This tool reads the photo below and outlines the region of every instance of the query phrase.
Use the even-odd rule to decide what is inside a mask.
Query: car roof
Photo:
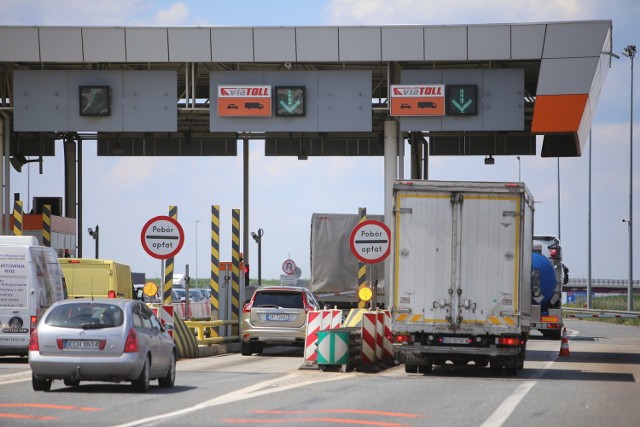
[[[54,303],[57,305],[70,305],[84,303],[84,304],[89,303],[106,304],[115,305],[123,307],[129,303],[136,301],[122,298],[94,298],[86,297],[84,298],[78,298],[61,300]]]
[[[256,292],[272,291],[280,291],[299,292],[303,292],[308,290],[309,289],[303,287],[285,286],[279,286],[275,285],[277,286],[262,286],[257,289],[256,288]]]

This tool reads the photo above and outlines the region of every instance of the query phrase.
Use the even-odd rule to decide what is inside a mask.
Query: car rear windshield
[[[45,319],[45,325],[67,328],[97,329],[122,326],[124,319],[124,315],[123,311],[119,306],[103,303],[85,302],[87,303],[78,303],[61,305],[51,308]]]
[[[264,306],[290,308],[302,309],[304,308],[302,292],[271,291],[263,291],[261,292],[256,292],[253,304],[254,307]]]

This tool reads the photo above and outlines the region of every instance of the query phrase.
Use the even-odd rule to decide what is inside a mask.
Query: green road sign
[[[294,117],[300,117],[305,116],[305,86],[275,86],[275,116]]]
[[[477,85],[447,85],[445,98],[446,106],[446,115],[455,116],[464,116],[477,115],[478,113],[477,98]]]

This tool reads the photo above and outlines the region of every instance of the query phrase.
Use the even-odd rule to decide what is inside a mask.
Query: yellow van
[[[65,278],[69,298],[95,297],[112,298],[120,298],[133,299],[134,290],[130,266],[118,263],[112,260],[83,258],[59,258],[59,262]]]

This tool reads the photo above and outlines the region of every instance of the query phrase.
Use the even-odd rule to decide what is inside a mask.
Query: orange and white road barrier
[[[570,356],[566,327],[563,330],[561,345],[559,356]]]

